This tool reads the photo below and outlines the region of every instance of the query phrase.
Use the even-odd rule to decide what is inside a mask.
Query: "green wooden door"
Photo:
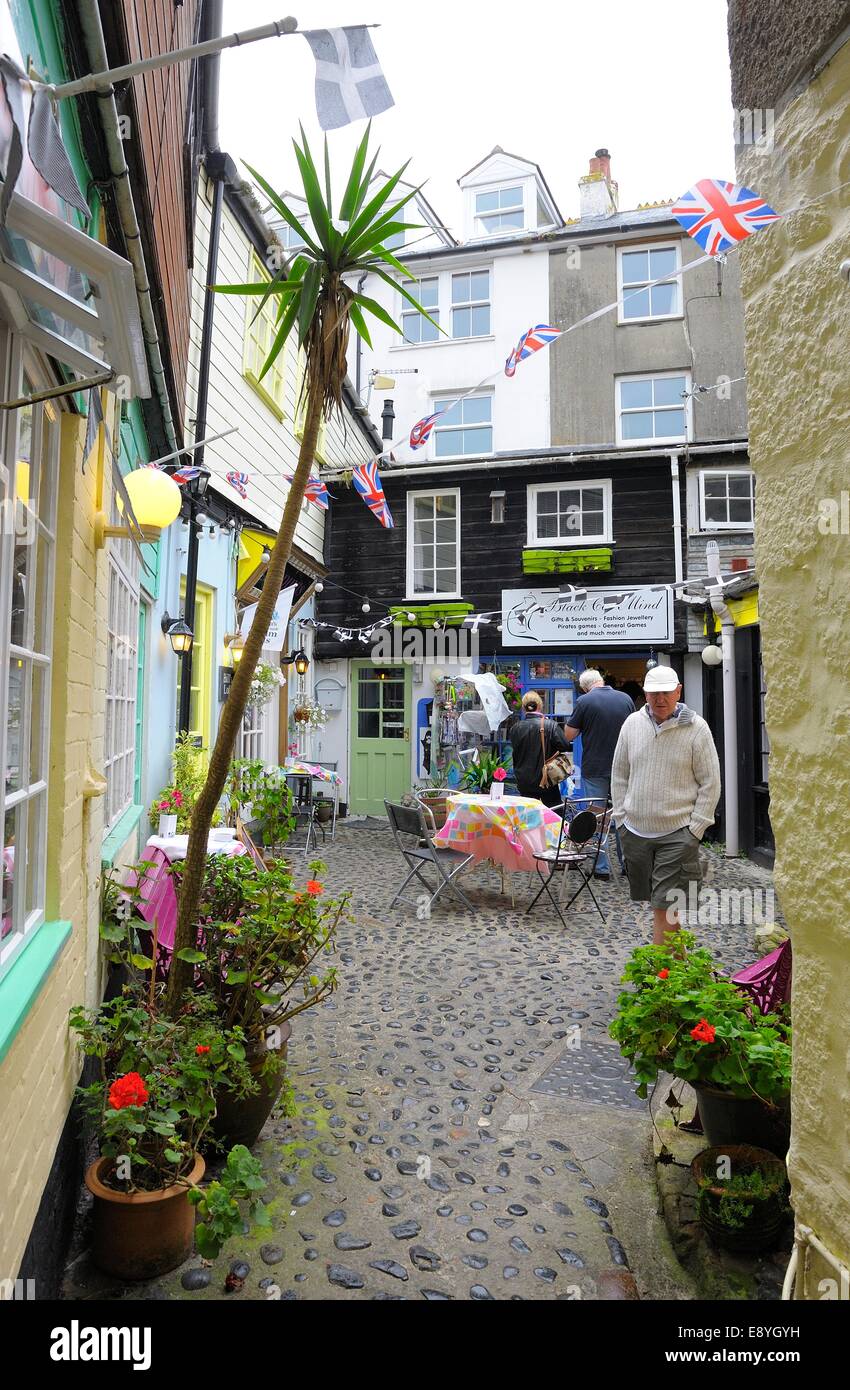
[[[351,705],[352,713],[350,795],[350,809],[354,814],[385,815],[384,799],[396,801],[411,787],[410,732],[411,722],[411,666],[380,667],[367,660],[353,660],[351,664]]]

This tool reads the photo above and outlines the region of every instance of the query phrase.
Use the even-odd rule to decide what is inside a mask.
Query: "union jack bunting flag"
[[[172,474],[173,480],[181,485],[189,482],[198,477],[203,470],[199,467],[193,466],[186,466],[179,469]]]
[[[418,421],[411,429],[409,443],[411,449],[415,450],[427,443],[434,426],[435,421],[442,412],[439,411]]]
[[[247,496],[247,484],[250,476],[246,473],[233,470],[226,474],[226,480],[239,494],[244,500]]]
[[[702,179],[686,192],[672,208],[672,213],[691,237],[711,256],[719,255],[778,218],[779,214],[751,189],[727,181],[712,179]]]
[[[312,502],[324,510],[328,510],[329,504],[329,495],[325,483],[317,476],[311,475],[305,488],[305,500]]]
[[[394,528],[394,522],[386,500],[376,462],[373,460],[357,466],[352,473],[352,483],[371,511],[385,528]]]
[[[517,365],[535,352],[548,345],[561,335],[562,331],[545,324],[539,324],[522,335],[515,349],[513,349],[505,363],[505,375],[513,378]]]

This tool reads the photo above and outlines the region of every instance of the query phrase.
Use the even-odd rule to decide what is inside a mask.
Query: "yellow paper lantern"
[[[182,498],[180,488],[168,474],[157,468],[143,467],[134,470],[125,476],[124,481],[132,506],[135,517],[140,527],[161,530],[170,525],[180,513]],[[119,511],[124,512],[120,493],[117,500]]]

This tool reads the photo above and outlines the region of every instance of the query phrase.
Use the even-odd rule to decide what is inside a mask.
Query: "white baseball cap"
[[[645,692],[667,692],[675,690],[680,684],[679,676],[673,668],[659,664],[647,672],[642,686]]]

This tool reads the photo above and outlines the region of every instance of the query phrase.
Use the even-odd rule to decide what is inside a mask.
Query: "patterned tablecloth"
[[[338,772],[316,765],[300,761],[287,761],[283,768],[285,774],[291,773],[306,776],[329,783],[335,786],[341,786],[343,780]]]
[[[492,801],[488,795],[454,794],[447,798],[448,813],[446,823],[433,839],[436,846],[471,855],[477,859],[490,859],[511,871],[535,871],[534,854],[557,846],[561,825],[560,817],[536,799],[514,796]]]

